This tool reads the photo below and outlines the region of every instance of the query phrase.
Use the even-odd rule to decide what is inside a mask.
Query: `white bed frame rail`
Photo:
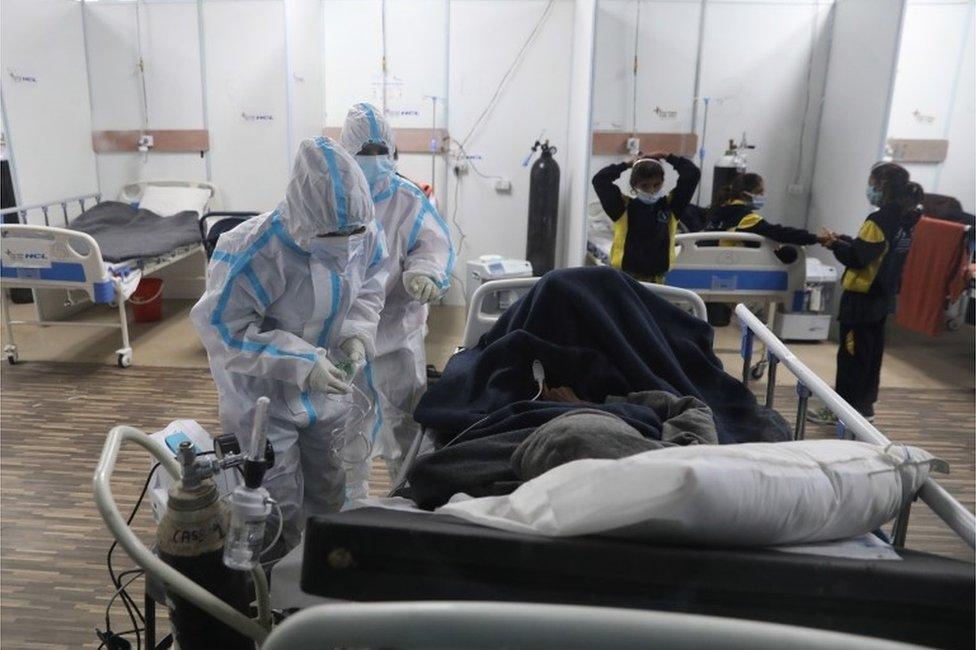
[[[0,242],[2,257],[2,272],[0,276],[0,304],[5,331],[4,355],[10,364],[19,362],[19,352],[13,336],[13,325],[64,326],[117,329],[121,331],[122,345],[116,352],[118,367],[129,367],[132,363],[133,353],[130,341],[122,279],[105,270],[98,244],[91,236],[77,231],[50,225],[52,216],[60,210],[65,226],[70,226],[69,210],[76,202],[81,212],[101,201],[101,193],[92,193],[36,204],[12,207],[0,211],[0,216],[16,214],[20,224],[0,224]],[[81,322],[74,320],[52,320],[39,310],[37,320],[11,320],[7,288],[46,289],[62,289],[68,292],[66,305],[75,304],[74,295],[80,292],[94,304],[112,304],[118,309],[118,322],[106,323]],[[193,187],[209,190],[210,196],[206,210],[213,209],[217,201],[217,187],[208,181],[148,180],[127,183],[120,192],[118,201],[132,203],[139,201],[147,187]],[[147,275],[172,265],[203,249],[202,242],[155,257],[141,260],[136,270]],[[41,211],[45,225],[28,225],[27,218],[30,211]],[[40,297],[35,292],[35,304]]]
[[[12,214],[17,214],[20,224],[26,224],[28,212],[32,210],[41,210],[46,226],[50,226],[51,210],[56,206],[60,206],[65,226],[69,225],[69,206],[77,202],[82,213],[85,210],[87,201],[92,200],[94,205],[101,201],[101,194],[95,193],[66,198],[47,203],[35,204],[23,206],[16,206],[0,210],[0,217]]]
[[[120,329],[123,346],[116,351],[118,366],[123,367],[131,366],[132,356],[121,278],[114,277],[105,271],[97,242],[88,234],[57,227],[14,224],[2,224],[0,228],[0,246],[2,250],[2,271],[0,275],[0,304],[5,331],[4,355],[10,364],[16,364],[20,359],[13,331],[13,325],[67,326]],[[84,292],[93,304],[115,304],[118,310],[119,322],[108,323],[38,320],[11,320],[7,288],[46,289],[61,289]]]
[[[766,404],[771,409],[773,405],[777,366],[782,363],[797,379],[797,393],[799,397],[794,439],[804,439],[808,399],[815,395],[839,418],[838,437],[848,435],[857,440],[881,446],[894,444],[832,389],[828,384],[805,365],[744,305],[740,303],[735,310],[743,329],[741,352],[743,359],[743,383],[748,382],[754,338],[765,344],[769,367],[767,379]],[[924,502],[971,548],[976,548],[976,516],[970,512],[934,480],[929,477],[916,496]],[[909,502],[895,520],[892,539],[894,546],[903,547],[906,541],[911,502]]]

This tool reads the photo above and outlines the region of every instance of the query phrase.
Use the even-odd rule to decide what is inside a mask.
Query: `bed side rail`
[[[269,636],[262,650],[291,650],[295,648],[370,647],[426,648],[433,647],[494,648],[498,647],[579,649],[606,647],[648,650],[666,648],[670,650],[743,647],[758,650],[844,648],[852,650],[875,650],[910,647],[887,640],[817,629],[754,621],[682,613],[570,605],[515,602],[439,601],[385,603],[343,603],[320,605],[302,610],[288,618]]]
[[[98,244],[89,234],[55,227],[14,224],[1,224],[0,230],[0,280],[7,287],[80,289],[86,291],[94,303],[107,303],[115,299],[115,281],[104,269]]]
[[[823,380],[798,359],[745,305],[739,304],[734,311],[743,327],[742,350],[744,374],[751,364],[753,342],[757,337],[765,345],[769,362],[766,405],[772,408],[777,366],[782,363],[797,379],[797,391],[800,398],[797,415],[795,438],[800,439],[804,438],[804,424],[807,400],[812,396],[818,397],[839,419],[844,431],[858,440],[882,446],[889,446],[892,442],[886,437],[840,396]],[[972,548],[976,548],[976,516],[970,512],[935,481],[930,478],[923,485],[917,494],[960,538]],[[910,507],[906,507],[895,521],[895,546],[904,546]]]
[[[666,285],[692,290],[708,301],[737,303],[749,298],[780,303],[789,311],[803,291],[806,279],[805,253],[802,247],[794,247],[797,251],[797,259],[790,264],[785,264],[774,254],[778,244],[761,236],[748,233],[700,232],[675,236],[676,258],[665,278]],[[720,241],[757,245],[757,247],[735,246],[719,246]]]
[[[69,225],[69,207],[72,211],[76,202],[80,210],[79,213],[85,211],[89,206],[87,205],[90,200],[93,206],[101,201],[101,193],[93,193],[60,199],[50,202],[19,206],[15,206],[0,210],[0,217],[12,214],[16,214],[21,224],[26,224],[29,211],[40,211],[43,216],[45,225],[49,227],[52,213],[60,212],[65,225]]]

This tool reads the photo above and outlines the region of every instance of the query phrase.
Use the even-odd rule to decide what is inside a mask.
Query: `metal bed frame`
[[[48,268],[4,264],[0,279],[0,309],[5,329],[4,355],[11,366],[19,361],[19,354],[12,330],[14,325],[69,326],[120,330],[122,346],[116,350],[117,365],[122,368],[131,366],[133,353],[130,341],[122,279],[105,271],[97,242],[89,235],[70,229],[69,207],[77,203],[82,213],[91,199],[95,205],[101,201],[100,192],[41,203],[0,210],[0,217],[15,213],[20,224],[0,224],[0,241],[38,241],[46,249],[42,254],[52,257]],[[38,299],[37,289],[63,289],[67,291],[66,305],[73,305],[81,301],[116,306],[119,322],[103,323],[53,320],[45,318],[39,312],[36,320],[11,320],[7,288],[22,288],[35,290],[35,303]],[[139,271],[146,277],[204,250],[201,243],[180,247],[162,255],[135,260],[130,271]],[[140,181],[124,185],[118,200],[129,203],[138,200],[147,186],[174,187],[199,187],[210,191],[209,206],[216,201],[217,189],[213,184],[196,181]],[[38,210],[43,214],[44,226],[27,224],[29,212]],[[51,226],[51,216],[59,207],[66,228]],[[59,265],[59,271],[55,271],[53,264]],[[120,268],[130,263],[119,263]]]
[[[798,401],[793,439],[804,439],[806,414],[810,397],[817,396],[839,419],[837,435],[885,447],[894,444],[832,389],[828,384],[805,365],[742,303],[734,309],[742,326],[741,353],[743,359],[742,382],[748,383],[753,354],[753,343],[757,339],[764,344],[769,367],[765,399],[766,407],[773,408],[777,368],[781,364],[796,377]],[[916,497],[924,502],[971,548],[976,548],[976,516],[970,512],[933,479],[929,478],[920,489]],[[897,547],[905,547],[911,505],[910,501],[894,521],[892,544]]]
[[[529,603],[421,602],[322,605],[302,611],[271,632],[270,603],[264,571],[254,571],[258,616],[250,619],[161,561],[129,528],[112,495],[110,484],[122,442],[133,442],[151,453],[175,480],[180,473],[172,454],[148,435],[129,426],[117,426],[109,432],[93,480],[96,504],[107,526],[131,558],[144,569],[149,577],[189,600],[219,620],[238,629],[268,650],[285,650],[297,647],[351,644],[425,647],[437,642],[468,647],[496,647],[500,642],[531,647],[592,647],[612,641],[613,647],[667,648],[728,647],[778,648],[788,645],[797,648],[851,647],[856,649],[910,647],[889,641],[807,628],[685,614]],[[842,421],[839,430],[868,443],[887,446],[893,444],[796,357],[744,304],[735,308],[743,328],[741,352],[747,381],[756,338],[765,344],[769,365],[766,405],[771,408],[778,365],[784,365],[796,378],[799,397],[795,437],[802,440],[808,398],[817,395]],[[970,546],[976,548],[976,518],[930,477],[916,495]],[[469,313],[480,314],[480,305],[492,291],[526,289],[535,283],[535,277],[488,282],[475,292]],[[700,296],[685,290],[651,284],[648,288],[676,302],[686,302],[700,319],[706,312]],[[472,345],[492,322],[488,316],[469,318],[464,342]],[[904,546],[910,502],[894,521],[894,545]],[[404,462],[396,486],[415,459],[425,433],[420,432]]]

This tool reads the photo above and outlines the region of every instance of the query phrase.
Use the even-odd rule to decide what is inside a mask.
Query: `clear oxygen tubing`
[[[366,431],[366,425],[376,413],[377,405],[355,382],[361,371],[357,370],[350,380],[349,386],[353,399],[343,399],[343,395],[326,394],[327,399],[350,409],[345,418],[336,426],[330,430],[330,438],[332,442],[332,453],[336,455],[345,468],[354,467],[369,459],[372,449],[372,441]],[[356,441],[360,441],[363,453],[353,453]]]
[[[533,379],[537,382],[538,389],[534,397],[529,400],[531,403],[537,400],[541,397],[545,384],[545,375],[544,368],[539,360],[535,359],[532,364]],[[483,423],[491,417],[492,413],[490,413],[469,426],[443,446],[446,448],[453,444],[468,432],[477,426]]]

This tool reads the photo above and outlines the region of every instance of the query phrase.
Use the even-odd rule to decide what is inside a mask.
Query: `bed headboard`
[[[675,260],[666,276],[665,284],[692,290],[707,301],[736,303],[751,300],[779,302],[788,311],[792,311],[797,292],[803,293],[806,276],[804,247],[796,246],[797,259],[789,265],[776,258],[775,249],[780,245],[756,234],[721,232],[703,232],[675,236],[677,250]],[[720,246],[719,242],[735,242],[739,246]],[[747,243],[757,247],[742,246]]]
[[[163,187],[185,187],[207,189],[211,194],[206,208],[211,211],[219,208],[217,186],[212,183],[204,181],[160,180],[149,180],[147,181],[135,181],[124,185],[119,194],[119,201],[130,204],[138,203],[141,199],[146,187],[150,186]]]

